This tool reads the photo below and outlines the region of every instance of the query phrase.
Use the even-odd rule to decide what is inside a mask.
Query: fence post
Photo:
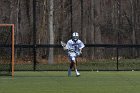
[[[35,72],[36,69],[36,0],[33,0],[33,59],[34,65],[33,68]]]
[[[117,67],[117,71],[119,70],[119,66],[118,68],[119,63],[117,62],[119,62],[118,58],[119,54],[119,50],[117,45],[116,52],[116,58],[117,64],[116,62]]]

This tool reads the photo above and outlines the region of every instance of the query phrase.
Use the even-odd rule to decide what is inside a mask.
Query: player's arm
[[[81,40],[80,42],[79,49],[79,53],[82,54],[82,50],[85,46]]]

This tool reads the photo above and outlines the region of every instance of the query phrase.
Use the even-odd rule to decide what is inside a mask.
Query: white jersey
[[[71,38],[67,43],[66,46],[67,51],[68,49],[68,55],[71,56],[77,56],[77,54],[81,51],[79,50],[85,47],[85,46],[82,41],[78,39],[75,43]]]

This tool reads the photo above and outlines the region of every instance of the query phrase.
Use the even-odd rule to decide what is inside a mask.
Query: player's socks
[[[76,73],[78,73],[78,71],[79,70],[75,69]]]
[[[68,72],[68,76],[71,76],[71,69],[69,67]]]
[[[80,74],[76,68],[75,72],[76,70],[76,76],[80,76]]]

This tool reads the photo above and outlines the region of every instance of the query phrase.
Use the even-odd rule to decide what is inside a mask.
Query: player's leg
[[[77,62],[76,61],[72,62],[74,63],[74,67],[76,74],[76,76],[80,76],[80,74],[77,69]]]
[[[74,64],[72,60],[72,56],[69,56],[70,64],[69,68],[68,69],[68,76],[71,76],[71,71],[73,67]]]
[[[70,61],[70,63],[71,61],[70,66],[68,70],[68,76],[72,75],[71,74],[72,67],[74,67],[74,68],[76,75],[76,76],[80,76],[80,74],[77,69],[76,54],[75,56],[72,52],[69,56]]]
[[[80,76],[80,74],[77,69],[77,62],[75,56],[74,58],[73,56],[72,61],[74,65],[74,71],[75,69],[76,76]]]
[[[71,71],[73,67],[73,62],[70,62],[70,66],[68,70],[68,76],[71,76]]]

